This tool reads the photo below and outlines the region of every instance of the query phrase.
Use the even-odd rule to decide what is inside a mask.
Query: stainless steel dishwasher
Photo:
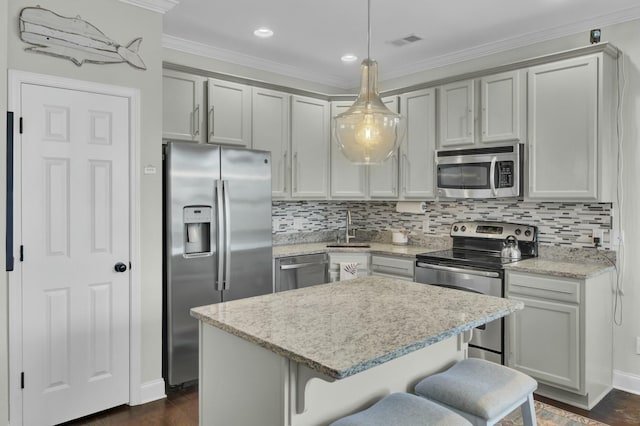
[[[306,287],[328,282],[328,255],[324,254],[317,254],[293,256],[278,258],[275,263],[275,290],[276,292]]]

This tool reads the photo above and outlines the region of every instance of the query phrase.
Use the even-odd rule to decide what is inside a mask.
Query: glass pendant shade
[[[377,62],[367,58],[361,65],[361,86],[359,96],[351,107],[346,111],[334,117],[334,130],[338,146],[345,157],[354,164],[381,164],[395,153],[404,135],[405,122],[402,116],[389,110],[383,103],[378,91],[378,77]]]

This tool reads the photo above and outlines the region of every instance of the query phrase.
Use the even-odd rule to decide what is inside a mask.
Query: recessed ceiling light
[[[260,38],[268,38],[274,35],[274,32],[268,28],[262,27],[263,28],[259,28],[254,31],[254,35]]]
[[[358,60],[358,58],[356,55],[352,54],[346,54],[341,57],[341,61],[345,63],[350,63],[354,62]]]

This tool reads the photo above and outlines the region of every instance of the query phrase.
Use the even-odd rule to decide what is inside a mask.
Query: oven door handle
[[[497,192],[495,178],[495,166],[496,168],[497,157],[493,156],[491,160],[490,171],[490,184],[491,190],[494,196],[497,196]]]
[[[421,262],[417,262],[416,265],[417,267],[428,268],[432,269],[445,271],[459,273],[463,273],[471,275],[481,276],[485,277],[498,278],[500,277],[500,273],[496,272],[483,271],[467,269],[445,266],[438,265]]]
[[[454,285],[442,284],[432,284],[441,287],[457,290],[473,293],[478,294],[485,294],[480,291],[466,287]]]

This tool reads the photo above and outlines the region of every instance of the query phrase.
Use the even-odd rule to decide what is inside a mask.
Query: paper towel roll
[[[396,211],[403,213],[410,213],[421,214],[426,213],[426,202],[418,202],[398,201],[396,207]]]

